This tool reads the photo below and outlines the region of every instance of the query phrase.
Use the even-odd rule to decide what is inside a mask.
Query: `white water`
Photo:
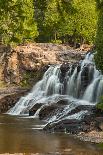
[[[35,105],[40,103],[42,105],[36,112],[33,117],[39,117],[40,112],[45,106],[49,106],[56,103],[61,100],[67,100],[67,105],[65,105],[63,110],[61,111],[58,107],[58,111],[50,116],[45,120],[48,122],[57,122],[64,119],[80,119],[88,113],[88,110],[81,110],[81,111],[74,114],[69,114],[72,110],[81,105],[88,105],[92,106],[96,104],[99,101],[100,97],[103,93],[103,77],[97,69],[96,71],[95,65],[93,61],[93,57],[94,57],[92,54],[88,53],[83,61],[80,61],[80,65],[75,67],[74,72],[73,70],[73,66],[71,65],[70,69],[66,72],[65,77],[63,77],[65,81],[61,81],[61,65],[54,65],[50,66],[48,70],[45,73],[41,81],[40,81],[35,85],[30,93],[26,96],[21,98],[16,104],[13,108],[8,111],[8,114],[15,115],[21,115],[28,114],[30,109]],[[65,88],[64,83],[66,83],[66,87]],[[79,66],[79,71],[78,69]]]

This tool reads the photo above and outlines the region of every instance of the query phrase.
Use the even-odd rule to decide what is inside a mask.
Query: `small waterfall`
[[[96,102],[99,102],[101,98],[101,97],[103,94],[103,78],[101,78],[101,79],[98,86],[96,94]]]
[[[93,80],[93,82],[89,85],[84,94],[83,99],[88,101],[91,102],[96,102],[96,94],[97,92],[96,91],[98,87],[100,80],[99,78],[95,78],[97,79]]]
[[[53,94],[60,94],[58,93],[62,92],[62,84],[60,82],[60,77],[59,79],[60,73],[60,65],[56,65],[58,66],[51,66],[45,73],[42,80],[37,83],[33,88],[31,92],[26,96],[21,98],[16,104],[13,108],[8,111],[8,114],[14,115],[18,115],[28,113],[29,109],[31,109],[38,101],[39,103],[41,98],[41,103],[44,98]]]
[[[67,94],[71,96],[75,97],[76,89],[75,85],[76,85],[77,72],[77,68],[76,67],[73,73],[69,78],[67,82]]]
[[[51,65],[47,71],[45,73],[41,81],[38,82],[27,96],[23,97],[17,102],[15,106],[8,111],[8,114],[15,115],[20,115],[29,114],[29,110],[33,108],[36,104],[41,104],[41,108],[37,109],[33,117],[39,117],[39,115],[43,109],[47,108],[47,112],[48,110],[49,112],[48,107],[53,107],[45,119],[47,123],[54,122],[56,123],[62,120],[69,119],[80,119],[88,113],[88,106],[93,106],[98,102],[100,98],[103,93],[103,77],[100,72],[96,69],[95,64],[93,60],[94,59],[94,55],[92,53],[88,53],[85,58],[85,59],[81,61],[77,64],[69,66],[69,69],[62,73],[62,65]],[[86,108],[82,109],[83,105]]]

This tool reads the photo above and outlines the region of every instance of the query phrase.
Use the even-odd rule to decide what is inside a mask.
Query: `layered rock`
[[[39,80],[42,76],[48,65],[52,64],[67,63],[73,63],[78,61],[84,58],[86,51],[81,51],[80,49],[76,50],[77,49],[74,50],[68,46],[62,45],[51,44],[45,43],[47,44],[42,43],[36,44],[37,43],[32,43],[30,44],[18,46],[15,48],[11,49],[10,47],[6,47],[2,46],[0,49],[1,49],[0,53],[2,58],[0,64],[1,62],[1,68],[0,74],[3,80],[8,83],[20,84],[20,83],[25,85],[25,83],[29,81],[31,85]],[[36,79],[38,80],[33,80]]]
[[[10,88],[0,89],[0,113],[5,113],[6,112],[15,105],[20,98],[22,96],[26,94],[28,90],[26,89],[24,89],[12,87]]]

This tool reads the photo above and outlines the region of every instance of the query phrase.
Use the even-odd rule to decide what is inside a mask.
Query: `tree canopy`
[[[0,3],[0,36],[3,42],[7,44],[9,44],[13,42],[21,43],[25,39],[31,39],[40,42],[71,42],[74,44],[77,42],[81,43],[85,42],[89,43],[93,43],[95,39],[96,30],[97,16],[96,8],[96,4],[95,0],[20,0],[4,0],[6,1],[1,0]]]
[[[40,6],[42,6],[42,0],[40,5],[40,0],[39,1],[39,6],[37,5],[35,6],[39,9],[39,13],[37,17],[37,22],[39,26],[39,33],[41,34],[39,37],[40,40],[42,40],[41,37],[43,37],[44,41],[50,41],[54,40],[55,41],[59,39],[60,40],[68,38],[67,41],[71,38],[73,42],[81,42],[85,41],[89,43],[93,43],[95,38],[96,32],[97,17],[96,8],[96,4],[95,0],[73,0],[69,1],[59,0],[55,0],[45,1],[45,9],[43,9],[44,7],[41,8],[41,12],[40,10]],[[43,14],[42,19],[41,18],[41,14]]]
[[[97,68],[102,71],[103,74],[103,0],[96,0],[97,7],[98,13],[98,22],[97,26],[98,24],[97,31],[96,40],[95,45],[96,43],[96,49],[95,60]]]
[[[35,37],[38,35],[36,23],[34,19],[34,10],[33,1],[27,0],[1,0],[0,3],[0,36],[3,42],[3,43],[8,44],[13,42],[17,43],[21,43],[24,38],[28,38]]]

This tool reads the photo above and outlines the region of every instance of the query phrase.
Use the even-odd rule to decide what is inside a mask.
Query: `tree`
[[[62,40],[62,42],[70,41],[74,42],[75,45],[77,41],[78,42],[81,43],[85,42],[92,43],[94,42],[96,29],[97,15],[95,8],[96,8],[96,4],[95,0],[42,0],[4,0],[6,1],[1,0],[0,3],[0,35],[4,43],[9,44],[13,42],[21,43],[24,39],[32,39],[36,38],[37,41],[42,42],[50,42],[54,41],[57,42],[57,40]]]
[[[42,33],[43,40],[45,35],[48,40],[47,41],[55,40],[63,38],[66,40],[66,37],[70,38],[74,43],[79,42],[83,43],[84,41],[89,43],[93,43],[95,39],[96,29],[97,16],[96,9],[96,4],[95,0],[72,0],[67,1],[61,0],[52,0],[48,1],[45,1],[45,7],[42,6],[44,6],[42,2],[39,8],[42,8],[41,11],[43,15],[43,19],[38,18],[39,22],[39,32],[43,32]]]
[[[25,37],[27,38],[34,37],[38,35],[37,30],[36,23],[35,23],[33,14],[34,10],[33,5],[33,1],[27,0],[8,0],[4,0],[6,1],[1,0],[0,3],[0,35],[2,39],[3,43],[8,44],[12,44],[13,42],[17,43],[21,43],[22,41]]]
[[[45,32],[47,33],[44,33],[48,36],[49,40],[54,40],[56,43],[56,40],[60,38],[70,32],[70,29],[67,20],[69,21],[69,16],[73,11],[73,9],[70,1],[66,1],[68,2],[61,0],[50,0],[47,6],[47,8],[45,12],[44,27]]]
[[[24,20],[23,23],[23,31],[22,36],[28,39],[29,38],[33,39],[38,36],[37,25],[35,21],[34,13],[34,9],[33,0],[24,0],[23,3],[22,7],[23,11]]]
[[[103,0],[96,0],[98,12],[98,25],[97,29],[96,42],[95,41],[96,47],[95,62],[98,69],[101,70],[102,74],[103,72]]]
[[[37,41],[44,42],[46,37],[44,25],[45,16],[45,12],[47,8],[47,6],[49,2],[49,0],[34,0],[34,16],[37,23],[38,31],[39,31],[39,35],[37,39]]]
[[[93,43],[95,39],[96,31],[97,16],[96,9],[96,5],[95,0],[81,0],[77,1],[79,0],[74,0],[73,3],[73,7],[74,7],[76,11],[74,15],[72,17],[72,22],[75,24],[73,25],[74,31],[74,38],[76,41],[76,39],[80,41],[78,42],[82,42],[81,43],[85,41],[89,43]]]

